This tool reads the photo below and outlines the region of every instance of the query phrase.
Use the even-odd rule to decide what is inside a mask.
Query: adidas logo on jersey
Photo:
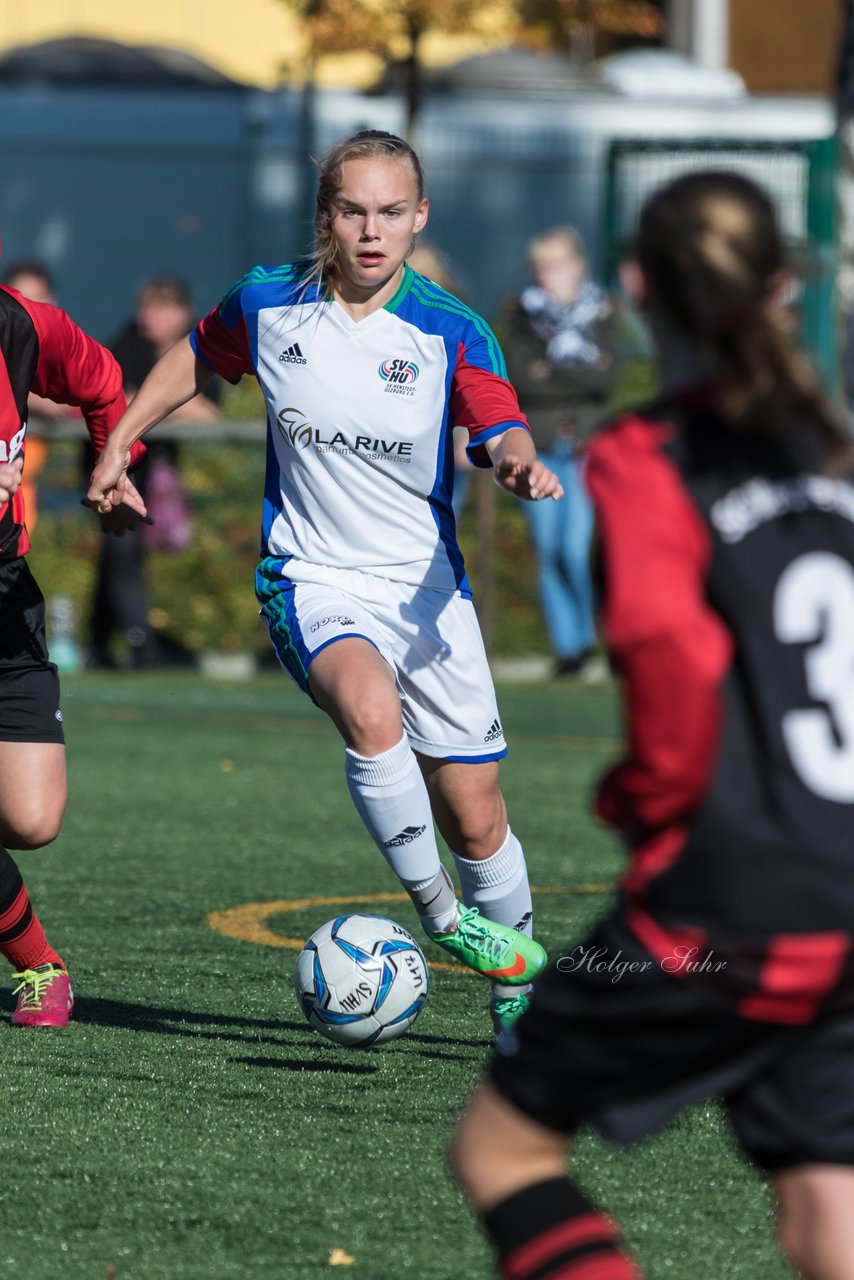
[[[419,837],[426,830],[426,823],[419,826],[410,826],[405,828],[395,836],[384,842],[385,847],[391,848],[398,847],[409,844]]]
[[[493,722],[488,731],[484,737],[484,742],[487,743],[494,742],[503,736],[502,728],[499,721],[496,718]]]
[[[281,353],[278,358],[280,362],[286,363],[306,365],[308,360],[302,354],[299,344],[295,343]]]

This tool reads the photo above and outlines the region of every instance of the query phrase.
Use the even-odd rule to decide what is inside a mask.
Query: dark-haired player
[[[770,201],[754,184],[731,173],[687,175],[654,194],[641,215],[634,280],[659,348],[666,396],[659,405],[616,422],[590,448],[586,474],[601,528],[605,636],[625,683],[628,753],[600,784],[598,814],[625,834],[633,856],[616,910],[535,984],[531,1008],[498,1044],[490,1075],[477,1091],[456,1138],[454,1165],[499,1251],[501,1272],[509,1280],[630,1280],[640,1274],[611,1223],[565,1174],[569,1140],[588,1122],[622,1144],[654,1132],[687,1104],[712,1095],[723,1098],[742,1149],[774,1179],[780,1242],[794,1266],[810,1280],[850,1280],[854,1275],[854,476],[850,444],[787,329],[779,297],[785,284],[783,246]]]

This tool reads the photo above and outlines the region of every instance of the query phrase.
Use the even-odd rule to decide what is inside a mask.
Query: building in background
[[[167,46],[205,61],[233,80],[267,89],[302,79],[305,41],[293,12],[283,0],[242,0],[238,5],[226,0],[148,0],[144,3],[118,3],[114,0],[40,0],[36,3],[17,0],[0,0],[0,53],[14,47],[72,36],[106,39],[133,46]],[[424,57],[428,65],[441,65],[501,44],[509,37],[509,7],[506,0],[483,6],[488,20],[478,24],[478,32],[448,36],[432,33],[425,42]],[[325,61],[319,69],[319,84],[328,87],[364,87],[377,77],[376,60],[366,55],[353,54]]]
[[[281,0],[245,0],[238,10],[221,0],[118,6],[97,0],[40,0],[39,6],[0,0],[0,226],[5,257],[37,256],[53,267],[61,299],[96,336],[108,337],[143,278],[165,270],[185,277],[203,310],[215,303],[224,287],[257,262],[289,260],[309,245],[314,178],[307,156],[356,128],[372,126],[401,132],[406,116],[400,92],[319,88],[309,120],[295,62],[295,83],[272,88],[289,56],[298,60],[301,36]],[[669,37],[694,59],[655,49],[613,54],[581,69],[566,56],[454,38],[434,60],[417,138],[430,174],[431,236],[459,267],[463,287],[477,309],[493,314],[522,283],[523,245],[545,225],[571,222],[581,230],[599,275],[614,252],[614,230],[606,225],[608,158],[614,140],[662,138],[807,143],[833,135],[836,122],[829,97],[745,93],[752,70],[734,68],[735,35],[750,11],[768,8],[763,0],[673,0]],[[820,30],[825,63],[835,62],[835,35],[819,17],[838,0],[813,0],[807,13],[793,0],[775,0],[773,13],[792,12],[785,35],[796,51]]]
[[[840,0],[770,0],[667,0],[668,44],[705,68],[730,68],[739,74],[752,94],[834,94],[844,5]]]

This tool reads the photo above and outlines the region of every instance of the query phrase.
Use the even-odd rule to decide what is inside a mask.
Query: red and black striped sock
[[[499,1250],[500,1274],[505,1280],[641,1280],[640,1272],[622,1247],[617,1228],[606,1216],[587,1200],[568,1178],[555,1178],[532,1185],[506,1199],[483,1216],[484,1227]]]
[[[64,968],[61,959],[48,943],[43,928],[34,912],[17,865],[5,849],[0,845],[0,952],[17,970],[22,971],[46,963],[52,963]]]

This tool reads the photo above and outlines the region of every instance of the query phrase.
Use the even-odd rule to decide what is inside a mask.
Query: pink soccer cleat
[[[13,993],[18,996],[16,1008],[11,1017],[11,1024],[21,1026],[37,1026],[66,1027],[73,1007],[73,993],[67,971],[53,964],[47,963],[15,974],[18,984]]]

